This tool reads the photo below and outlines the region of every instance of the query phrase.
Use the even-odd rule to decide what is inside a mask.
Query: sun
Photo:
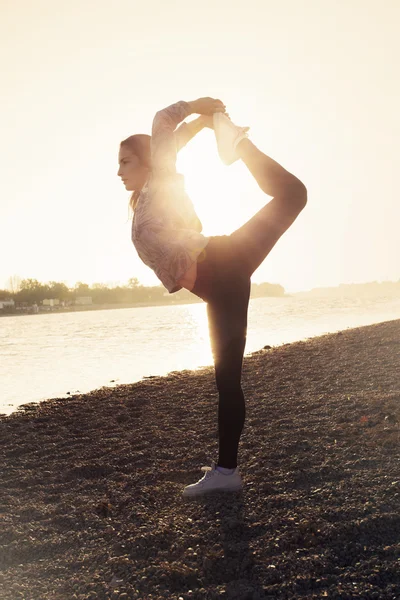
[[[227,235],[240,226],[246,220],[248,213],[248,203],[242,201],[248,196],[250,178],[240,160],[228,167],[221,162],[217,150],[214,136],[212,130],[205,130],[191,140],[187,146],[178,153],[177,164],[177,170],[184,175],[186,190],[193,203],[197,213],[203,224],[203,234],[208,235]]]

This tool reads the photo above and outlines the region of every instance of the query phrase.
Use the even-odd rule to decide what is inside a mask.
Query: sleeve
[[[176,173],[174,176],[167,176],[152,182],[153,189],[152,190],[153,206],[158,214],[162,215],[169,227],[180,229],[192,229],[201,233],[203,226],[196,212],[192,201],[186,191],[185,186],[184,175]]]
[[[177,145],[177,140],[174,132],[178,124],[191,114],[190,105],[184,101],[179,101],[169,106],[164,109],[157,112],[153,120],[150,146],[151,148],[151,154],[152,168],[155,173],[162,174],[170,174],[176,172]],[[183,131],[180,135],[184,135],[184,127]]]
[[[151,152],[154,188],[158,190],[157,196],[160,209],[167,214],[176,227],[190,228],[202,232],[202,224],[196,213],[192,202],[186,193],[183,175],[176,173],[176,164],[177,152],[188,140],[187,124],[183,123],[175,133],[176,126],[188,116],[192,114],[188,102],[180,101],[156,113],[153,121],[151,141]]]
[[[176,129],[175,133],[176,151],[179,152],[188,142],[191,138],[190,134],[189,136],[189,131],[188,124],[184,122]]]
[[[203,228],[202,224],[196,212],[193,204],[191,200],[188,195],[185,193],[181,196],[181,200],[176,208],[176,209],[182,218],[183,222],[182,226],[196,231],[201,232]]]

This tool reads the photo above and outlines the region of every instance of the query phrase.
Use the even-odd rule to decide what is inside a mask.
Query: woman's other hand
[[[193,113],[196,113],[202,115],[211,116],[216,112],[225,112],[226,107],[221,100],[208,97],[204,97],[193,101],[188,102]]]

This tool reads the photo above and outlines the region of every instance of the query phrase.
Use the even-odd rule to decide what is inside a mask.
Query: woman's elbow
[[[173,131],[175,130],[176,126],[169,116],[166,110],[162,109],[155,114],[152,125],[152,130],[153,134],[164,130]]]

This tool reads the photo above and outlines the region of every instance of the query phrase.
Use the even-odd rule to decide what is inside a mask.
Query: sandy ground
[[[199,468],[217,458],[217,395],[212,366],[197,372],[185,371],[67,398],[24,405],[14,414],[0,417],[1,499],[0,597],[4,600],[91,599],[277,599],[400,599],[400,319],[257,351],[244,359],[243,378],[247,415],[239,450],[239,465],[244,484],[244,491],[192,499],[181,497],[183,487],[198,480],[204,473]]]

